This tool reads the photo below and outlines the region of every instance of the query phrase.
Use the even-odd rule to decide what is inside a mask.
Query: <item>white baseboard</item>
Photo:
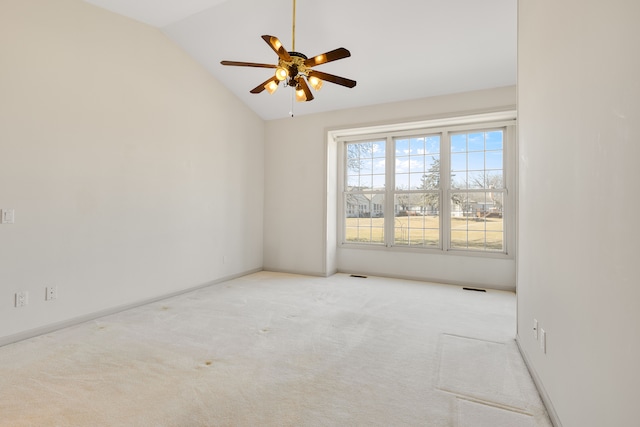
[[[257,272],[262,271],[262,268],[257,268],[240,273],[220,278],[182,290],[166,294],[156,297],[142,300],[132,303],[113,307],[63,321],[50,324],[0,338],[0,347],[65,328],[130,309],[152,303],[193,291]]]
[[[521,345],[519,334],[516,337],[516,342],[519,350],[541,398],[551,421],[554,427],[563,427],[553,405],[536,371],[534,370],[529,358]]]
[[[329,277],[336,273],[314,272],[297,270],[287,269],[277,269],[265,267],[264,266],[263,271],[278,273],[282,273],[300,275],[306,276],[321,277]]]
[[[380,277],[407,280],[439,284],[459,286],[460,287],[469,287],[496,290],[496,291],[515,292],[517,288],[509,286],[504,287],[489,285],[474,282],[458,281],[451,281],[426,277],[422,277],[407,275],[382,273],[373,271],[356,271],[340,269],[336,272],[344,274],[354,274]]]

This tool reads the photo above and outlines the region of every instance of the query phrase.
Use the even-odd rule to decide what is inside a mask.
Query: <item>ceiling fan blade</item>
[[[352,88],[356,86],[356,81],[342,77],[322,72],[314,70],[310,70],[308,74],[310,76],[315,76],[321,80],[326,81],[347,87]]]
[[[248,62],[226,61],[221,61],[222,66],[223,65],[230,66],[243,66],[248,67],[269,68],[277,68],[277,65],[272,64],[254,63]]]
[[[304,65],[309,67],[310,66],[318,65],[349,57],[351,56],[350,52],[346,49],[341,47],[337,49],[315,56],[304,61]]]
[[[261,83],[249,92],[254,94],[258,94],[267,89],[264,87],[272,81],[279,83],[279,82],[274,75],[268,79],[262,83]]]
[[[273,36],[267,35],[263,35],[262,37],[267,43],[281,59],[288,62],[291,61],[291,57],[278,38]]]
[[[314,99],[313,95],[307,83],[304,78],[300,76],[297,81],[301,88],[304,92],[306,97],[305,101],[310,101]]]

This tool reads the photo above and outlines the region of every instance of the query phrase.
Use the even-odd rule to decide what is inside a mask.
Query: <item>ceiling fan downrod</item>
[[[296,12],[296,0],[293,0],[293,9],[292,28],[292,46],[291,50],[295,51],[295,32]]]

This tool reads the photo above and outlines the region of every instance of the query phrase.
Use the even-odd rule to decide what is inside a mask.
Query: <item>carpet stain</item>
[[[209,360],[207,360],[206,362],[205,360],[205,365],[207,366],[211,366],[213,362]]]
[[[170,307],[166,306],[162,306],[161,309],[162,311],[166,311],[170,309]]]

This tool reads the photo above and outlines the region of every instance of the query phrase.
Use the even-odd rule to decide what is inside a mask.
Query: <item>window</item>
[[[393,138],[393,145],[395,153],[394,170],[395,187],[394,196],[394,244],[408,246],[423,246],[440,247],[440,223],[439,219],[440,191],[440,135],[424,135],[407,138]]]
[[[346,240],[350,242],[383,244],[385,242],[384,223],[385,180],[386,173],[385,168],[386,157],[384,140],[347,144],[346,167],[347,172],[346,177],[348,191],[345,195],[346,213],[346,225],[345,230]]]
[[[461,125],[410,131],[394,131],[364,139],[355,137],[342,139],[343,160],[342,205],[342,242],[346,245],[366,245],[376,247],[416,248],[443,251],[508,254],[508,229],[512,216],[513,202],[507,190],[512,184],[513,156],[508,155],[514,142],[513,130],[514,120],[480,125]]]
[[[503,209],[504,191],[504,130],[491,130],[481,132],[451,134],[451,191],[450,195],[451,217],[450,243],[452,248],[504,251],[504,220]]]

